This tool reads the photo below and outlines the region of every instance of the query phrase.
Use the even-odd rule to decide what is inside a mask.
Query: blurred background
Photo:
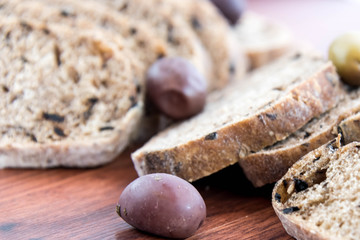
[[[327,49],[334,38],[339,35],[349,31],[360,31],[360,0],[247,0],[247,9],[263,15],[270,19],[287,26],[296,40],[313,46],[326,56],[327,56]]]

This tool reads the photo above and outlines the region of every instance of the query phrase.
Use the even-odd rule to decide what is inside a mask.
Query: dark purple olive
[[[230,24],[235,25],[241,17],[246,7],[246,1],[244,0],[211,0],[212,3],[219,9],[222,14],[226,17]]]
[[[175,238],[186,238],[192,236],[202,224],[206,216],[206,207],[203,199],[195,187],[186,181],[178,177],[169,174],[161,173],[156,173],[143,176],[138,178],[132,182],[125,188],[120,197],[116,210],[120,217],[124,219],[129,224],[140,230],[164,237]]]
[[[193,65],[184,58],[176,57],[171,58],[165,57],[167,58],[162,58],[155,62],[149,69],[147,73],[147,82],[146,87],[148,96],[158,109],[166,115],[174,119],[182,119],[190,117],[202,111],[205,104],[207,87],[206,80]]]

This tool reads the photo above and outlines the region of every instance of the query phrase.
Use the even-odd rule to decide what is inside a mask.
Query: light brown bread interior
[[[196,0],[198,1],[186,0],[181,1],[175,0],[151,0],[147,1],[141,0],[107,0],[105,2],[123,14],[150,22],[150,24],[162,30],[161,35],[168,39],[168,28],[172,29],[172,36],[178,35],[187,36],[181,31],[188,31],[197,37],[201,44],[207,51],[210,61],[206,70],[209,74],[209,91],[224,87],[228,83],[232,73],[237,72],[237,78],[240,78],[245,73],[247,64],[244,56],[240,62],[241,54],[241,49],[236,47],[237,44],[229,44],[235,42],[230,38],[234,37],[230,33],[228,25],[223,17],[218,13],[213,5],[206,0]],[[172,19],[177,19],[179,23],[175,26]],[[234,55],[238,59],[231,59]],[[239,54],[234,54],[235,50]],[[156,9],[156,11],[151,10]]]
[[[16,0],[10,2],[2,0],[4,4],[0,10],[2,15],[17,15],[24,19],[29,18],[34,18],[43,20],[47,22],[60,23],[80,29],[85,28],[94,28],[94,26],[110,32],[116,37],[120,36],[124,38],[130,51],[139,59],[138,64],[143,66],[140,70],[142,79],[139,79],[143,85],[146,69],[159,58],[165,56],[182,56],[194,64],[199,69],[204,69],[205,57],[200,49],[195,50],[197,45],[187,45],[184,41],[180,47],[172,45],[157,36],[157,30],[144,21],[134,19],[119,13],[103,4],[95,1],[87,0],[77,1],[63,0],[51,0],[21,1],[21,4]]]
[[[142,108],[142,100],[137,91],[131,53],[126,51],[125,43],[120,38],[114,39],[99,30],[84,30],[80,32],[60,24],[52,24],[39,21],[30,21],[8,16],[1,17],[0,32],[1,41],[0,56],[0,81],[2,93],[0,127],[2,134],[0,141],[0,167],[41,167],[64,166],[94,166],[111,161],[127,145],[129,137],[140,117],[140,112]]]
[[[330,142],[304,156],[301,160],[293,165],[286,174],[275,186],[273,193],[273,206],[283,225],[289,234],[297,239],[350,239],[354,240],[360,238],[360,186],[359,182],[360,176],[360,143],[356,142],[340,147],[340,137]]]
[[[84,1],[56,0],[49,1],[45,0],[29,1],[22,1],[19,5],[17,0],[11,2],[3,1],[5,2],[0,10],[1,14],[11,15],[15,14],[24,18],[34,18],[41,19],[47,22],[51,22],[62,23],[80,29],[91,27],[97,27],[107,31],[116,36],[122,36],[127,43],[127,47],[136,57],[136,68],[138,85],[138,89],[144,94],[146,90],[145,87],[146,71],[158,58],[169,56],[179,56],[183,57],[196,66],[196,68],[204,73],[209,71],[204,67],[207,63],[208,59],[202,46],[200,46],[199,41],[195,35],[191,37],[186,35],[182,30],[176,31],[175,35],[171,37],[172,41],[165,37],[163,32],[164,22],[161,26],[149,24],[146,20],[127,15],[109,7],[99,2],[88,0]],[[137,129],[132,135],[132,141],[138,142],[142,142],[148,139],[165,126],[171,123],[169,119],[159,113],[149,106],[143,112],[142,120]],[[179,19],[168,19],[171,25],[173,21],[178,25]],[[184,37],[187,41],[182,41]],[[175,44],[171,41],[178,42]]]
[[[194,31],[187,25],[182,16],[181,16],[168,7],[171,5],[170,1],[150,0],[146,1],[140,0],[134,0],[130,1],[126,0],[109,0],[103,1],[96,0],[96,1],[108,6],[112,9],[116,10],[118,14],[140,21],[147,23],[153,31],[155,31],[157,37],[170,45],[168,55],[173,56],[183,56],[178,54],[179,50],[187,55],[195,54],[199,57],[192,59],[192,62],[196,67],[209,81],[209,88],[211,85],[212,73],[210,70],[213,66],[209,54]]]

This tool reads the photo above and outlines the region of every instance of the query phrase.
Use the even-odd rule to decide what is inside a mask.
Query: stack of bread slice
[[[233,82],[222,90],[210,94],[204,111],[193,118],[171,127],[155,136],[142,147],[132,154],[135,167],[139,175],[155,172],[165,172],[177,175],[189,181],[193,181],[213,173],[238,162],[239,156],[244,157],[284,139],[302,127],[313,118],[319,116],[335,106],[346,93],[340,82],[333,65],[312,53],[304,52],[297,52],[288,55],[266,66],[256,70],[246,78],[246,81]]]
[[[246,156],[240,157],[239,162],[247,178],[252,182],[254,186],[259,187],[269,183],[273,183],[280,179],[295,162],[299,160],[302,156],[326,143],[337,136],[337,129],[339,124],[342,120],[359,112],[360,112],[360,90],[349,90],[347,94],[339,102],[335,107],[317,117],[313,118],[310,122],[287,138],[263,149],[260,151],[252,153]],[[347,137],[352,133],[348,132],[347,128],[343,127]]]
[[[0,0],[1,33],[0,78],[1,90],[3,94],[0,122],[2,135],[0,146],[0,167],[40,167],[71,166],[88,167],[106,163],[114,159],[128,144],[133,136],[144,134],[148,136],[159,129],[159,114],[153,114],[150,118],[155,120],[147,123],[145,111],[145,87],[146,71],[158,58],[177,56],[185,58],[197,68],[208,80],[209,92],[216,91],[226,86],[231,82],[241,81],[248,69],[249,55],[241,39],[245,36],[254,37],[250,34],[242,33],[243,37],[239,39],[234,27],[229,26],[223,17],[210,2],[204,0],[194,1],[161,0],[143,1],[114,0],[110,1],[84,0],[77,1],[63,0]],[[322,106],[316,106],[314,111],[323,112],[333,101]],[[285,50],[289,45],[290,40],[281,46]],[[247,21],[239,21],[238,25],[244,25]],[[263,55],[269,54],[264,50]]]

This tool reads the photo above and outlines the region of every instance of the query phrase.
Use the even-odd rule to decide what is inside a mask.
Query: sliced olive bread
[[[131,155],[136,169],[139,175],[155,172],[166,172],[182,177],[190,182],[208,175],[237,162],[240,156],[246,156],[251,152],[259,150],[285,138],[306,124],[309,120],[335,106],[343,93],[338,77],[332,64],[313,54],[300,52],[284,57],[269,65],[255,71],[243,81],[234,82],[221,91],[215,92],[208,97],[204,111],[193,118],[171,127],[155,136],[142,147]]]
[[[239,49],[231,38],[233,37],[230,33],[228,25],[221,15],[217,12],[214,6],[206,0],[183,0],[181,1],[175,0],[107,0],[102,1],[116,9],[120,12],[127,15],[132,18],[142,19],[159,29],[163,29],[160,35],[169,40],[172,44],[181,45],[181,41],[176,39],[180,37],[186,37],[181,31],[188,31],[197,36],[201,44],[206,48],[211,60],[206,70],[210,74],[209,79],[210,84],[208,85],[210,91],[224,86],[228,83],[231,73],[237,73],[237,79],[246,72],[246,60]],[[234,55],[240,60],[231,59]],[[175,24],[175,20],[180,23]]]
[[[249,68],[249,62],[245,53],[242,43],[237,42],[237,38],[228,23],[219,12],[217,8],[207,0],[188,0],[184,1],[170,0],[174,6],[173,12],[180,8],[179,14],[185,17],[187,22],[194,30],[200,38],[204,45],[208,50],[213,61],[213,67],[214,84],[217,89],[224,87],[228,81],[242,79]],[[227,79],[227,81],[221,80],[223,79]]]
[[[82,29],[82,32],[64,25],[6,16],[0,16],[0,82],[2,95],[0,121],[1,136],[0,141],[0,167],[43,167],[66,166],[89,167],[107,163],[119,154],[128,143],[130,134],[134,129],[140,117],[142,102],[138,93],[134,73],[136,72],[131,61],[133,57],[120,38],[114,38],[97,29]]]
[[[80,29],[93,25],[112,32],[114,36],[121,35],[126,41],[129,48],[137,58],[138,89],[143,94],[145,91],[145,84],[146,72],[150,65],[154,63],[158,58],[166,56],[181,56],[185,58],[195,65],[199,69],[204,69],[204,65],[208,57],[203,54],[204,52],[203,48],[198,48],[198,40],[194,42],[189,39],[179,45],[175,45],[157,36],[159,29],[153,28],[153,26],[142,20],[137,20],[116,11],[96,1],[85,0],[81,1],[61,0],[55,0],[49,1],[45,0],[29,1],[25,0],[18,4],[18,0],[9,2],[5,1],[0,13],[10,15],[15,14],[24,18],[35,18],[50,22],[62,23]],[[164,128],[164,120],[168,125],[171,121],[159,114],[150,107],[147,107],[143,112],[141,123],[133,134],[132,141],[139,142],[146,140],[160,129]]]
[[[277,182],[273,191],[273,196],[272,205],[287,233],[297,239],[311,239],[315,240],[320,239],[334,240],[343,239],[355,240],[360,239],[360,142],[354,142],[344,146],[340,146],[340,135],[338,138],[309,153],[291,167],[284,177]]]
[[[165,2],[172,12],[175,12],[184,18],[188,25],[194,30],[209,53],[213,62],[213,69],[209,70],[213,72],[213,89],[218,89],[223,87],[227,84],[229,80],[242,78],[248,69],[248,62],[245,56],[242,45],[237,43],[235,36],[227,22],[212,3],[207,0],[185,0],[181,1],[173,0],[166,0]]]
[[[63,23],[76,28],[87,28],[93,25],[111,31],[115,35],[120,35],[126,40],[129,47],[139,59],[139,64],[144,65],[141,75],[143,78],[138,80],[143,82],[147,68],[159,58],[166,56],[181,56],[185,58],[195,65],[199,70],[204,72],[204,64],[208,58],[204,52],[203,48],[195,41],[182,42],[180,47],[172,45],[157,36],[158,34],[157,29],[153,29],[150,25],[143,21],[139,21],[120,14],[116,11],[96,1],[86,0],[75,1],[67,0],[54,0],[50,1],[46,0],[22,0],[24,1],[17,0],[11,1],[1,0],[2,6],[0,13],[3,15],[16,15],[25,18],[35,18],[43,20],[47,22]]]
[[[260,187],[266,184],[278,181],[287,171],[291,166],[303,156],[312,150],[319,147],[337,136],[337,126],[342,120],[360,111],[360,91],[357,90],[344,96],[344,99],[340,101],[336,107],[321,115],[313,119],[302,128],[294,133],[284,140],[262,150],[240,158],[239,162],[246,176],[256,187]],[[350,125],[355,122],[353,121],[347,123],[343,123],[342,126],[343,130],[346,134],[347,138],[351,138],[351,134],[353,133],[355,128],[352,127],[350,131]],[[360,136],[360,126],[357,135]]]

